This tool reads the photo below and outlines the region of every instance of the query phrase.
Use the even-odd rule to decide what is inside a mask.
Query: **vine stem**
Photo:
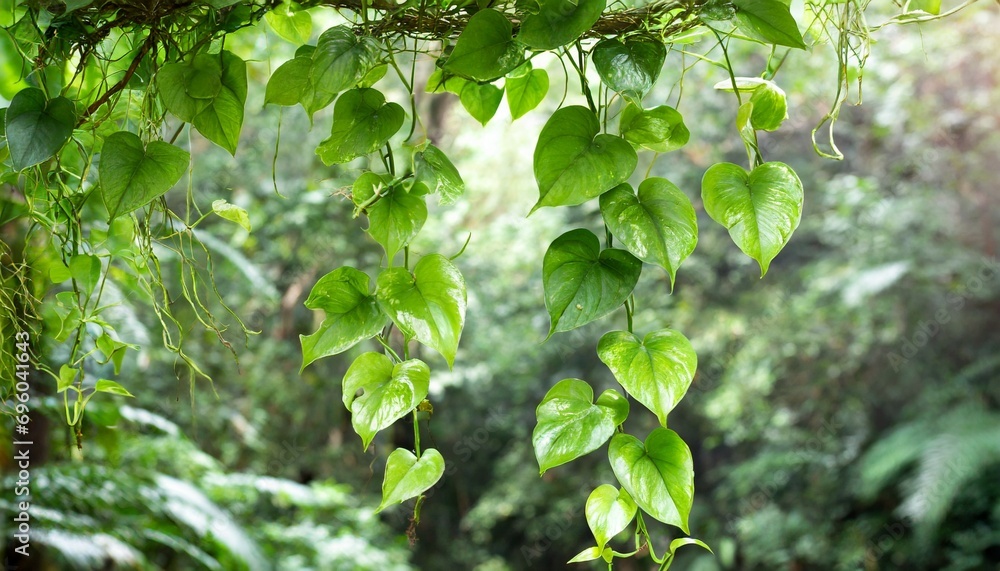
[[[107,90],[92,104],[85,110],[78,121],[77,126],[83,125],[98,109],[110,100],[112,96],[124,89],[135,73],[142,60],[151,50],[155,44],[155,32],[151,31],[140,49],[139,53],[132,61],[121,80]]]
[[[415,408],[413,411],[414,441],[415,443],[415,452],[418,459],[421,455],[420,436],[418,412]]]

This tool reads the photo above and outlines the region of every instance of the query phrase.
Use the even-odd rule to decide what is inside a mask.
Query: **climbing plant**
[[[309,117],[332,105],[330,135],[314,150],[321,163],[357,172],[347,195],[355,217],[367,220],[367,234],[385,250],[379,267],[335,267],[314,284],[304,305],[325,315],[316,332],[301,337],[302,368],[367,342],[373,350],[355,357],[342,380],[342,400],[366,451],[379,431],[412,416],[414,449],[396,448],[387,455],[379,510],[415,498],[413,522],[417,524],[425,494],[445,473],[446,457],[422,445],[420,420],[434,412],[427,397],[435,375],[418,347],[426,347],[453,367],[466,318],[467,296],[459,252],[413,254],[409,245],[429,221],[428,199],[446,206],[462,199],[466,184],[452,162],[429,138],[419,115],[418,94],[452,94],[475,120],[488,124],[505,98],[514,121],[537,110],[545,98],[559,98],[558,109],[545,118],[531,162],[539,195],[530,212],[597,201],[605,232],[570,227],[547,247],[542,266],[544,301],[550,321],[547,339],[598,320],[617,322],[595,349],[622,388],[596,395],[586,379],[565,379],[555,384],[538,404],[532,442],[541,474],[605,446],[616,483],[599,485],[582,504],[595,541],[571,561],[627,558],[645,549],[664,570],[682,545],[708,546],[694,537],[679,537],[666,546],[652,546],[644,517],[690,532],[695,478],[691,450],[667,422],[694,380],[698,358],[690,341],[664,319],[657,330],[634,331],[635,287],[643,271],[665,272],[671,288],[699,240],[695,204],[674,182],[637,173],[640,155],[656,156],[683,148],[697,133],[678,110],[689,93],[714,86],[686,86],[683,75],[694,65],[717,66],[729,76],[713,88],[732,92],[734,132],[746,149],[746,164],[717,163],[706,170],[699,191],[706,214],[727,230],[736,246],[759,264],[761,278],[795,232],[803,212],[805,189],[792,167],[764,155],[757,132],[778,130],[789,111],[778,77],[784,61],[800,49],[829,49],[840,76],[829,111],[812,134],[817,153],[840,159],[832,129],[866,60],[870,32],[883,25],[934,20],[969,5],[942,12],[939,1],[908,0],[878,13],[884,24],[867,24],[868,0],[809,0],[791,5],[781,0],[682,0],[608,3],[604,0],[521,0],[511,1],[263,0],[0,0],[4,32],[20,59],[22,87],[0,113],[0,182],[5,186],[0,221],[25,228],[20,249],[4,244],[5,282],[20,293],[0,297],[4,362],[24,329],[60,348],[58,359],[38,363],[64,402],[66,420],[82,450],[85,407],[97,394],[128,397],[137,386],[95,376],[98,365],[110,365],[117,376],[126,353],[140,347],[118,333],[107,312],[128,296],[143,300],[158,318],[164,345],[183,362],[192,380],[208,377],[183,348],[191,328],[174,315],[172,305],[182,299],[197,321],[237,355],[214,308],[220,307],[250,333],[214,287],[212,257],[198,226],[215,215],[251,230],[248,213],[219,196],[203,211],[189,178],[185,195],[179,185],[192,168],[191,138],[201,137],[236,155],[248,93],[248,64],[226,46],[228,35],[263,24],[296,47],[295,54],[271,72],[264,96],[266,105],[300,108]],[[739,76],[729,54],[734,41],[756,44],[766,58],[757,77]],[[630,414],[651,414],[660,425],[647,435],[628,435],[623,426]],[[647,101],[671,55],[672,101]],[[632,527],[635,550],[617,552],[609,542]],[[322,11],[340,22],[314,31],[314,16]],[[394,102],[383,85],[400,84],[407,96]],[[174,281],[162,269],[166,259],[179,267]]]

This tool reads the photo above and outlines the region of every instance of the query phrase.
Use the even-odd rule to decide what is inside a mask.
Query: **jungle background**
[[[233,322],[225,335],[239,359],[214,335],[192,325],[184,348],[215,381],[195,380],[175,355],[163,349],[152,310],[124,298],[115,315],[119,329],[142,347],[125,361],[122,372],[137,398],[105,399],[88,407],[82,454],[60,416],[62,404],[55,396],[41,397],[47,439],[33,459],[33,558],[18,561],[13,552],[10,493],[0,503],[9,569],[466,569],[480,571],[573,568],[564,562],[591,543],[582,508],[589,489],[614,479],[600,451],[539,477],[530,442],[536,404],[554,383],[566,377],[590,378],[599,392],[615,382],[592,348],[619,314],[543,343],[547,326],[539,275],[544,248],[567,224],[598,225],[597,204],[526,215],[536,198],[530,157],[545,114],[531,113],[512,124],[505,105],[485,128],[462,111],[456,96],[418,94],[431,139],[455,161],[469,188],[457,205],[431,208],[431,220],[412,249],[458,252],[471,232],[468,248],[457,261],[469,284],[469,317],[454,370],[432,376],[429,438],[449,464],[444,478],[430,493],[411,541],[406,537],[410,503],[374,515],[386,452],[413,437],[404,420],[363,454],[340,400],[340,381],[351,358],[323,359],[300,373],[299,335],[312,332],[321,318],[301,304],[317,279],[338,265],[377,266],[380,253],[342,193],[352,174],[323,166],[311,150],[323,139],[330,109],[316,115],[314,130],[301,108],[281,111],[263,106],[265,80],[293,51],[264,25],[234,35],[227,46],[249,61],[251,85],[240,149],[234,158],[195,134],[190,135],[197,200],[226,199],[250,212],[251,233],[219,217],[198,230],[214,259],[214,278],[223,297],[260,334],[244,339]],[[665,322],[684,330],[699,352],[699,374],[670,423],[694,452],[697,493],[690,526],[716,553],[682,550],[675,568],[694,571],[835,569],[1000,570],[1000,274],[996,162],[1000,155],[1000,12],[984,4],[940,23],[880,29],[864,74],[861,106],[846,105],[835,130],[845,161],[822,160],[810,148],[810,131],[828,109],[837,84],[829,53],[793,53],[776,80],[789,95],[789,120],[779,133],[762,135],[763,152],[796,168],[807,192],[802,224],[765,279],[700,209],[701,245],[680,271],[673,294],[665,273],[645,272],[638,290],[637,329]],[[717,160],[739,161],[744,149],[732,134],[732,95],[705,89],[727,75],[712,66],[697,66],[684,75],[681,108],[693,136],[684,150],[658,157],[649,174],[671,179],[696,202],[703,170]],[[8,37],[0,37],[0,107],[23,85]],[[676,101],[685,59],[672,51],[652,102]],[[765,65],[766,49],[730,53],[736,69],[753,76]],[[13,490],[10,423],[3,423],[0,445],[5,490]],[[547,109],[555,109],[564,78],[555,64]],[[37,341],[43,359],[58,363],[59,348]],[[651,568],[648,558],[616,563],[625,571]],[[12,243],[23,229],[7,222],[0,235]],[[337,22],[333,13],[318,9],[315,20]]]

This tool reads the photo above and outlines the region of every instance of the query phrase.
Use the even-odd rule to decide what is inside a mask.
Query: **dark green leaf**
[[[429,387],[430,369],[422,361],[414,359],[393,365],[390,358],[380,353],[370,352],[360,355],[350,366],[343,379],[343,403],[352,413],[351,418],[354,429],[362,438],[365,451],[377,432],[389,426],[415,408],[426,397]],[[361,395],[357,396],[358,391],[362,391]]]
[[[732,0],[736,10],[734,19],[738,28],[747,36],[761,42],[803,49],[806,47],[795,21],[787,4],[779,0]]]
[[[139,137],[134,134],[122,131],[114,133],[105,140],[100,157],[99,176],[102,197],[109,213],[109,221],[121,215],[134,211],[162,195],[178,182],[189,165],[190,156],[186,151],[163,141],[153,141],[144,147]]]
[[[660,106],[647,110],[642,110],[634,105],[627,105],[622,112],[620,122],[620,132],[625,139],[634,144],[659,153],[669,152],[683,147],[689,141],[690,133],[683,121],[682,115],[670,106]]]
[[[629,39],[623,42],[615,38],[601,41],[593,48],[592,57],[599,76],[605,85],[618,92],[637,105],[655,84],[665,60],[666,48],[661,42],[638,39]]]
[[[300,335],[303,359],[300,371],[317,359],[341,353],[362,341],[376,336],[388,322],[388,318],[382,313],[371,290],[369,277],[365,273],[350,267],[342,267],[323,276],[312,289],[305,303],[309,309],[325,311],[326,317],[316,332],[310,335]]]
[[[694,474],[692,457],[689,448],[675,432],[664,428],[656,428],[646,439],[645,445],[633,436],[621,432],[612,438],[609,448],[609,459],[616,477],[638,506],[657,520],[681,528],[685,533],[689,533],[688,520],[694,493]]]
[[[345,92],[337,101],[334,108],[334,117],[331,136],[322,142],[316,151],[325,164],[330,165],[347,162],[375,151],[385,144],[401,127],[405,119],[405,113],[402,107],[394,102],[386,103],[382,93],[372,88],[359,88]]]
[[[606,0],[538,0],[538,12],[530,13],[523,20],[517,38],[522,43],[537,50],[552,50],[572,43],[597,22],[606,7]]]
[[[457,40],[455,47],[444,65],[444,70],[478,81],[492,81],[505,75],[523,62],[523,47],[517,44],[512,37],[512,24],[502,13],[492,9],[485,9],[474,14]]]
[[[54,156],[62,147],[72,134],[77,120],[73,102],[61,96],[47,101],[43,91],[36,88],[27,88],[18,92],[13,98],[4,118],[7,144],[14,169],[19,171],[42,162]]]
[[[601,394],[595,405],[593,391],[589,384],[579,379],[566,379],[559,382],[548,391],[536,410],[537,423],[532,436],[532,442],[541,473],[589,453],[603,445],[614,432],[616,427],[627,419],[629,408],[628,403],[622,395],[610,389]]]

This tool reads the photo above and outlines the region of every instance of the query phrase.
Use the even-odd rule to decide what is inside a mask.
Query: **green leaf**
[[[550,118],[542,129],[534,153],[534,172],[541,196],[531,212],[545,206],[575,205],[581,204],[626,181],[635,169],[637,162],[637,155],[633,148],[622,138],[606,134],[600,134],[600,124],[595,114],[583,106],[569,106],[557,110]]]
[[[99,379],[95,386],[95,392],[100,392],[135,398],[132,394],[117,382],[105,379]]]
[[[459,94],[460,100],[463,106],[469,114],[484,126],[495,114],[499,107],[503,96],[503,90],[491,84],[484,84],[468,81],[463,85]]]
[[[593,490],[586,503],[585,513],[588,524],[597,542],[598,549],[603,550],[608,541],[624,530],[634,518],[637,510],[636,504],[625,490],[621,490],[609,484],[604,484]]]
[[[465,191],[465,184],[458,171],[454,165],[442,151],[433,145],[429,145],[423,150],[415,153],[413,158],[414,180],[411,192],[418,192],[437,193],[440,198],[440,203],[446,205],[453,204]],[[420,190],[416,189],[420,184]]]
[[[625,250],[615,249],[601,250],[599,239],[590,230],[576,229],[561,235],[550,245],[543,259],[543,283],[546,307],[550,316],[550,330],[547,338],[558,332],[574,329],[604,316],[621,306],[634,289],[642,270],[642,262]]]
[[[273,103],[284,106],[292,106],[301,102],[313,88],[310,79],[310,72],[312,65],[312,60],[308,57],[296,57],[284,63],[275,70],[268,81],[265,92],[265,104]]]
[[[683,121],[682,115],[670,106],[660,106],[647,110],[642,110],[634,105],[627,105],[622,112],[620,122],[620,131],[623,137],[631,143],[659,153],[669,152],[683,147],[689,141],[690,133]]]
[[[492,9],[485,9],[477,12],[471,17],[458,39],[452,52],[444,65],[444,70],[478,81],[492,81],[503,76],[520,65],[524,60],[524,49],[512,38],[512,24],[502,13]]]
[[[427,218],[427,208],[423,198],[408,192],[400,185],[386,188],[386,181],[379,175],[369,172],[358,178],[353,187],[353,199],[356,204],[361,205],[373,199],[377,189],[380,197],[364,208],[369,220],[368,233],[384,248],[390,260],[417,235]]]
[[[642,99],[650,90],[657,80],[666,57],[666,47],[660,42],[650,41],[642,39],[629,39],[623,42],[615,38],[600,41],[592,50],[593,62],[603,83],[613,90],[622,94],[638,106]]]
[[[19,171],[47,160],[55,155],[72,135],[77,119],[73,103],[65,97],[56,97],[48,102],[43,91],[36,88],[27,88],[20,91],[13,97],[4,117],[6,139],[14,170]]]
[[[910,0],[907,9],[907,13],[911,13],[916,11],[920,11],[935,15],[940,14],[941,6],[941,0]]]
[[[526,74],[515,77],[509,77],[505,82],[507,100],[512,119],[516,120],[539,105],[546,95],[549,88],[549,78],[547,72],[543,69],[532,69]]]
[[[605,334],[599,342],[597,350],[599,358],[607,365],[626,392],[654,413],[662,426],[666,426],[668,414],[684,396],[692,383],[697,366],[697,356],[689,340],[680,333],[671,329],[662,329],[647,334],[644,339],[625,331],[615,331]]]
[[[739,30],[752,39],[767,43],[802,49],[807,48],[787,4],[779,0],[732,0],[736,10],[734,20]]]
[[[591,561],[598,559],[602,557],[602,552],[601,548],[594,546],[596,547],[591,547],[584,550],[575,556],[566,563],[577,563]]]
[[[75,280],[77,285],[88,299],[91,295],[100,279],[102,265],[99,258],[96,256],[84,254],[79,254],[71,257],[69,267],[71,277]]]
[[[106,332],[96,339],[95,344],[105,356],[105,361],[98,361],[102,364],[109,362],[113,362],[115,374],[119,374],[125,354],[128,348],[139,349],[137,345],[128,344],[115,339]]]
[[[331,136],[322,142],[316,152],[327,166],[342,163],[371,153],[383,146],[402,127],[405,117],[405,113],[402,107],[394,102],[386,103],[382,93],[372,88],[359,88],[345,92],[337,101],[334,108],[334,117]]]
[[[343,25],[330,28],[320,35],[316,48],[312,55],[313,61],[311,72],[313,83],[319,91],[329,93],[336,93],[355,87],[377,63],[378,45],[375,39],[369,36],[357,37],[350,26]]]
[[[523,20],[517,38],[521,43],[538,50],[553,50],[573,42],[597,22],[606,7],[606,0],[539,0],[537,13],[529,13]]]
[[[376,514],[389,506],[417,496],[434,486],[443,475],[445,467],[444,459],[438,451],[432,448],[424,450],[419,459],[409,450],[397,448],[387,458],[384,478],[382,488],[382,501],[376,510]]]
[[[693,500],[694,488],[694,475],[692,455],[689,448],[675,432],[664,428],[656,428],[647,438],[644,444],[632,435],[620,433],[613,437],[609,446],[609,459],[616,477],[638,506],[657,520],[680,528],[689,534],[688,519]]]
[[[649,178],[640,183],[637,197],[627,182],[601,195],[600,200],[601,213],[612,234],[632,253],[644,262],[660,266],[669,274],[672,289],[678,267],[695,250],[698,235],[697,218],[694,208],[687,196],[671,182],[662,178]]]
[[[787,99],[784,91],[773,82],[755,77],[735,77],[736,88],[743,93],[748,93],[752,96],[748,101],[752,106],[750,121],[752,128],[762,130],[772,131],[778,129],[783,121],[787,118]],[[719,81],[714,87],[715,89],[733,92],[733,79]]]
[[[702,181],[702,198],[706,211],[712,219],[726,227],[735,243],[742,251],[760,264],[762,277],[766,274],[769,264],[787,243],[800,221],[804,196],[801,182],[790,166],[777,162],[768,162],[759,166],[749,173],[737,164],[721,163],[714,165],[707,170]]]
[[[303,44],[309,41],[312,31],[312,20],[311,15],[295,2],[287,1],[263,16],[274,32],[284,39],[294,44]]]
[[[121,131],[112,134],[105,139],[100,158],[99,175],[102,196],[109,213],[109,222],[118,216],[132,212],[164,194],[179,181],[189,164],[190,156],[187,151],[162,141],[153,141],[144,147],[139,137],[133,133]]]
[[[465,281],[459,270],[445,257],[439,254],[431,254],[423,257],[415,266],[412,275],[404,268],[396,267],[383,270],[377,278],[376,296],[381,307],[406,337],[414,339],[440,353],[451,367],[453,363],[464,324],[467,301]]]
[[[534,451],[542,474],[549,469],[564,464],[593,451],[602,446],[628,416],[629,408],[627,400],[617,392],[610,389],[601,394],[595,405],[593,391],[589,384],[579,379],[566,379],[559,382],[548,391],[536,409],[537,423],[532,435]]]
[[[343,403],[351,412],[353,429],[361,436],[365,451],[376,434],[415,408],[428,394],[430,370],[422,361],[414,359],[393,365],[390,358],[380,353],[368,352],[359,356],[350,366],[343,379]],[[360,389],[362,395],[355,396]]]
[[[60,368],[59,375],[57,381],[57,393],[61,393],[71,387],[79,371],[64,364]]]
[[[670,554],[675,554],[677,550],[681,547],[689,545],[696,545],[705,549],[714,554],[711,548],[705,543],[699,539],[688,537],[681,538],[677,538],[671,541],[668,550]]]
[[[247,211],[243,208],[229,203],[224,199],[219,199],[212,202],[212,209],[214,213],[225,219],[236,223],[242,227],[249,233],[252,229]]]
[[[300,335],[303,359],[300,371],[317,359],[345,352],[358,343],[379,334],[387,322],[387,318],[380,309],[371,290],[370,279],[365,273],[350,267],[341,267],[323,276],[313,287],[305,303],[306,308],[325,311],[326,316],[316,332],[310,335]]]

